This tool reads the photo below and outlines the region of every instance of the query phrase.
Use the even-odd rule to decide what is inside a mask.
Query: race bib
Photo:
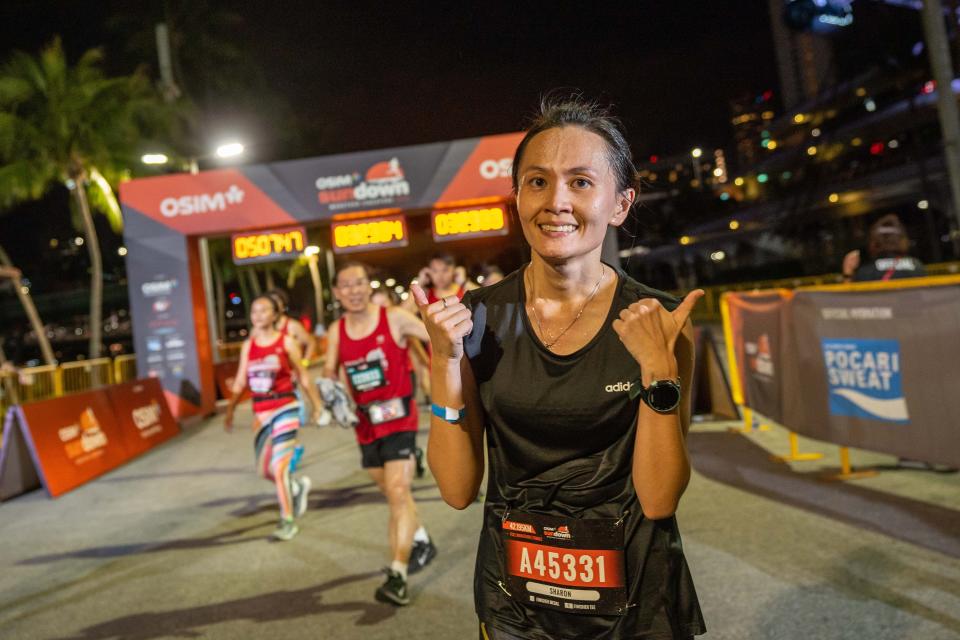
[[[585,520],[509,511],[502,523],[501,535],[504,549],[507,587],[513,597],[527,604],[563,612],[597,615],[625,615],[627,602],[622,523],[611,519]]]
[[[408,416],[406,403],[403,398],[395,398],[385,401],[372,403],[365,406],[365,408],[371,424],[376,425]]]
[[[346,371],[352,387],[357,392],[364,392],[384,386],[386,381],[382,366],[379,361],[368,361],[346,366]]]

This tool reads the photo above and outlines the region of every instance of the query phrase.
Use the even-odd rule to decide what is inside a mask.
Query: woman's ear
[[[617,198],[617,208],[609,223],[611,225],[617,227],[621,226],[626,219],[632,206],[636,196],[636,190],[633,188],[628,188],[618,193]]]

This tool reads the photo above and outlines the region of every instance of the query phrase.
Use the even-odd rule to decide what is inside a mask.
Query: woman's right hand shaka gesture
[[[473,330],[472,312],[454,295],[448,296],[432,304],[428,303],[427,295],[418,284],[411,284],[411,291],[421,314],[429,336],[434,357],[459,361],[464,354],[463,339]]]

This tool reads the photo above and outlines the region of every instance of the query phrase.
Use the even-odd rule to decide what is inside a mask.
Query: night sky
[[[205,132],[211,139],[232,132],[254,143],[257,161],[453,139],[519,130],[544,91],[568,87],[616,105],[638,154],[677,152],[695,145],[720,146],[730,137],[728,100],[740,94],[778,88],[766,1],[713,2],[689,1],[672,2],[526,3],[442,3],[284,2],[170,2],[171,7],[190,6],[189,15],[179,21],[190,43],[182,50],[202,53],[203,38],[215,38],[236,50],[223,65],[204,54],[184,55],[183,65],[195,77],[208,74],[190,88],[191,96],[201,104],[209,122]],[[78,3],[6,1],[0,9],[0,54],[15,48],[35,51],[54,34],[60,34],[72,55],[92,46],[105,45],[111,70],[126,71],[141,63],[155,68],[151,24],[162,15],[163,3],[113,2]]]

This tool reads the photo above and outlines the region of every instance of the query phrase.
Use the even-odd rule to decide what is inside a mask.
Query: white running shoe
[[[310,478],[306,476],[302,476],[297,482],[299,490],[294,497],[294,513],[297,518],[301,517],[307,509],[308,505],[309,493],[311,486],[311,482]]]

